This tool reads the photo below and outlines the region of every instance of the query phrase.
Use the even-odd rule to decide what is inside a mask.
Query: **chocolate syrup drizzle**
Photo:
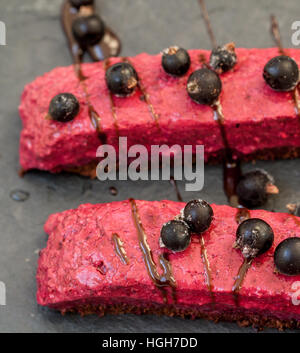
[[[239,159],[234,157],[233,151],[229,143],[224,122],[225,120],[222,110],[220,99],[211,106],[214,112],[214,118],[217,122],[219,126],[224,148],[223,177],[223,184],[225,193],[231,206],[237,208],[235,219],[238,224],[245,220],[250,218],[250,211],[241,205],[240,205],[238,196],[236,193],[236,188],[242,174],[240,164],[241,164]],[[252,261],[245,260],[238,272],[238,274],[232,290],[236,305],[239,305],[238,293],[242,285],[244,279]],[[204,0],[199,0],[206,26],[211,42],[213,48],[217,48],[217,43],[212,28]],[[203,62],[204,65],[208,66],[208,63]]]
[[[203,16],[207,30],[208,34],[210,38],[210,40],[214,49],[215,48],[217,47],[217,42],[213,31],[212,28],[209,17],[206,7],[205,2],[204,0],[199,0],[199,5],[200,5]]]
[[[160,128],[159,123],[159,116],[155,111],[150,99],[150,96],[147,91],[143,83],[139,74],[138,75],[139,79],[138,82],[138,86],[142,94],[143,100],[148,106],[148,108],[150,112],[152,118],[155,122],[158,128]],[[124,57],[126,58],[122,58],[123,62],[126,62],[132,65],[133,66],[132,62],[128,59],[130,58]]]
[[[205,270],[205,274],[207,287],[210,293],[212,303],[216,302],[215,301],[215,296],[213,291],[213,287],[211,270],[209,262],[207,255],[207,251],[206,250],[204,237],[201,234],[200,238],[201,254],[201,256]]]
[[[171,184],[174,188],[177,198],[177,199],[179,202],[183,202],[183,199],[181,195],[176,181],[172,175],[170,178],[170,182]]]
[[[106,143],[106,136],[102,131],[100,121],[101,123],[101,118],[91,103],[89,97],[88,91],[85,82],[86,77],[83,75],[81,65],[85,51],[80,46],[75,39],[72,32],[72,24],[75,19],[81,16],[87,16],[95,13],[95,9],[93,5],[86,6],[82,6],[78,9],[71,6],[69,0],[65,0],[62,6],[61,19],[64,31],[66,35],[74,65],[75,72],[84,90],[88,107],[89,117],[93,126],[94,126],[102,143]],[[105,33],[100,42],[93,46],[87,47],[86,52],[87,50],[94,61],[99,61],[105,59],[106,57],[118,55],[121,47],[120,40],[109,28],[105,27]]]
[[[241,287],[246,274],[252,263],[253,259],[245,259],[242,265],[240,268],[232,290],[235,296],[235,300],[237,307],[239,304],[239,298],[238,293]],[[271,19],[271,33],[281,55],[288,55],[286,51],[282,45],[279,28],[276,18],[272,14]],[[299,117],[300,107],[300,102],[299,98],[298,85],[292,92],[292,94],[297,114]],[[240,218],[244,216],[245,209],[240,209]],[[246,219],[250,217],[249,210],[246,215]]]
[[[236,306],[239,306],[239,292],[242,286],[242,284],[246,275],[248,270],[251,266],[253,259],[247,259],[245,258],[240,268],[239,269],[238,274],[235,280],[232,290],[233,293]]]
[[[118,234],[116,233],[115,232],[112,236],[112,239],[114,246],[115,251],[118,256],[123,264],[126,265],[130,264],[129,263],[129,260],[126,253],[123,242],[121,240]]]
[[[136,203],[134,199],[129,199],[131,207],[133,219],[137,230],[140,249],[141,249],[148,274],[155,285],[161,292],[163,296],[164,303],[168,303],[167,292],[166,287],[170,287],[174,304],[176,301],[176,282],[173,276],[171,265],[167,253],[161,254],[159,257],[160,266],[163,271],[162,275],[159,274],[153,256],[152,251],[147,241],[147,237],[139,215],[138,210]]]
[[[85,51],[79,45],[75,39],[72,32],[72,25],[74,20],[79,17],[95,14],[95,9],[94,5],[82,6],[78,9],[71,6],[69,0],[65,0],[62,6],[61,17],[63,28],[65,32],[68,42],[71,53],[74,63],[80,68]],[[120,40],[112,30],[105,26],[105,32],[103,38],[101,38],[100,42],[93,46],[88,46],[86,50],[94,61],[100,61],[110,56],[117,56],[120,52],[121,48],[121,44]]]

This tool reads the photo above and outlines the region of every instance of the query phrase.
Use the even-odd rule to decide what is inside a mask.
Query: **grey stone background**
[[[240,328],[235,324],[222,323],[216,324],[203,320],[190,321],[177,318],[167,318],[148,316],[138,317],[131,315],[98,317],[92,316],[82,318],[76,315],[62,316],[56,312],[37,306],[35,299],[35,279],[38,251],[46,245],[46,236],[43,231],[43,223],[51,213],[74,207],[86,202],[107,202],[132,197],[149,200],[166,199],[176,200],[175,192],[169,182],[106,182],[93,181],[72,175],[52,175],[40,172],[33,172],[20,179],[17,174],[18,168],[18,142],[21,125],[18,115],[18,106],[21,92],[25,84],[44,72],[60,65],[70,65],[71,61],[59,20],[61,0],[1,0],[0,5],[0,19],[7,25],[7,46],[0,46],[0,79],[1,85],[0,108],[0,281],[5,282],[7,291],[7,306],[0,306],[0,332],[208,332],[254,332],[251,328]],[[123,55],[133,55],[144,51],[155,53],[175,43],[186,48],[210,48],[197,0],[96,0],[98,10],[106,21],[123,39]],[[218,41],[222,43],[234,40],[238,46],[251,47],[267,47],[273,45],[269,32],[269,15],[274,12],[279,18],[284,45],[291,46],[291,22],[300,19],[299,2],[295,0],[241,0],[208,0],[207,5]],[[281,191],[280,196],[271,198],[266,209],[284,212],[286,202],[300,200],[299,180],[300,170],[300,160],[291,161],[259,162],[255,166],[263,167],[273,174]],[[179,186],[186,201],[194,197],[201,197],[211,202],[227,204],[222,187],[222,170],[220,166],[211,166],[205,168],[205,188],[200,194],[185,193],[183,181]],[[10,191],[17,188],[28,191],[31,195],[26,202],[15,202],[10,197]],[[113,185],[120,191],[116,197],[111,195],[108,188]],[[246,164],[243,169],[252,169],[252,164]]]

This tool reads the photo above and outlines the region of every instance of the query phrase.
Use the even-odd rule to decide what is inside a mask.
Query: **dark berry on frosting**
[[[188,93],[192,100],[200,104],[213,105],[217,100],[221,92],[222,84],[220,79],[217,73],[210,69],[206,68],[202,68],[193,72],[188,78],[187,89]]]
[[[300,238],[296,237],[291,237],[293,238],[288,238],[282,241],[276,248],[274,255],[274,260],[276,268],[280,273],[291,276],[296,275],[300,275]]]
[[[222,47],[218,46],[218,47],[213,49],[210,56],[210,65],[218,74],[228,71],[233,68],[237,61],[237,57],[235,51],[235,47],[234,43],[228,43]]]
[[[242,253],[245,258],[253,258],[264,253],[271,248],[274,240],[274,234],[272,229],[269,224],[262,220],[257,218],[252,218],[244,221],[238,226],[236,234],[236,241],[234,247],[240,249]]]
[[[95,0],[70,0],[70,4],[74,7],[76,8],[80,8],[82,6],[88,6],[93,5],[94,1]]]
[[[104,23],[98,15],[93,14],[89,16],[81,16],[75,19],[72,25],[72,31],[74,36],[77,41],[82,47],[91,46],[97,44],[102,38],[105,32],[105,27]]]
[[[121,96],[125,96],[129,95],[133,93],[138,84],[138,77],[137,73],[131,64],[123,62],[121,63],[117,63],[108,68],[106,72],[106,82],[109,89],[113,94]]]
[[[282,55],[273,58],[264,66],[263,76],[267,84],[273,89],[279,91],[289,91],[294,89],[298,83],[299,79],[299,71],[297,63],[291,58],[287,56]]]
[[[187,203],[183,211],[184,220],[189,226],[192,232],[199,233],[206,231],[209,227],[212,221],[213,217],[213,211],[210,205],[206,201],[198,199],[200,200],[193,200]]]
[[[268,194],[274,194],[278,193],[278,188],[274,185],[274,181],[273,177],[263,170],[254,170],[243,175],[237,185],[236,192],[239,198],[240,204],[248,208],[252,208],[260,206],[267,202]]]
[[[177,76],[181,76],[185,74],[188,70],[191,64],[190,57],[188,53],[185,49],[174,46],[164,50],[162,57],[162,65],[165,71],[166,72],[171,75]]]
[[[67,122],[73,120],[75,117],[79,112],[79,110],[80,106],[78,101],[74,95],[70,93],[63,93],[56,95],[51,101],[49,107],[48,115],[54,120],[56,120],[60,122]]]
[[[189,245],[191,240],[191,236],[189,226],[184,221],[180,220],[172,220],[163,225],[161,232],[161,241],[164,246],[170,250],[177,252],[185,250]]]

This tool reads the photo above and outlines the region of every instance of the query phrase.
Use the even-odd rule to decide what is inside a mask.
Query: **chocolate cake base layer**
[[[269,312],[259,313],[239,308],[233,307],[222,308],[222,312],[218,311],[214,304],[206,305],[199,308],[191,308],[179,307],[171,305],[160,305],[154,304],[146,307],[123,303],[124,304],[108,304],[79,306],[74,309],[65,309],[60,311],[64,315],[68,313],[78,313],[83,316],[93,314],[101,316],[108,314],[118,315],[121,314],[133,314],[142,315],[147,314],[162,315],[172,317],[180,317],[186,319],[206,319],[214,321],[216,323],[220,321],[235,322],[240,326],[243,327],[251,326],[259,330],[262,330],[267,327],[270,328],[275,328],[279,330],[292,329],[300,329],[300,322],[294,319],[288,320],[283,320],[274,314]]]

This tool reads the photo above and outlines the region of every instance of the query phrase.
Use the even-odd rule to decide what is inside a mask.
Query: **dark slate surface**
[[[39,172],[30,173],[21,180],[18,176],[18,142],[21,125],[17,110],[23,86],[37,76],[59,65],[67,65],[71,62],[59,21],[60,0],[12,0],[0,2],[0,19],[7,24],[7,46],[0,47],[1,66],[0,125],[0,176],[0,225],[1,229],[0,246],[0,281],[5,282],[7,290],[7,306],[0,306],[0,331],[43,332],[141,332],[253,332],[251,328],[240,328],[235,324],[222,323],[216,324],[203,320],[192,321],[175,318],[165,318],[149,316],[139,317],[131,315],[98,317],[92,316],[82,318],[75,315],[62,316],[54,311],[37,307],[35,299],[35,279],[38,251],[46,245],[46,236],[43,231],[43,225],[49,214],[75,207],[84,202],[107,202],[132,197],[150,200],[169,199],[177,200],[174,191],[169,182],[107,182],[91,181],[77,176],[63,175],[57,176]],[[134,0],[97,1],[98,10],[104,18],[120,35],[123,41],[123,55],[133,55],[145,51],[155,53],[175,43],[187,48],[210,48],[197,0]],[[208,6],[218,41],[222,43],[234,40],[238,46],[253,47],[263,47],[273,45],[269,33],[269,16],[272,11],[279,17],[284,44],[290,46],[291,24],[296,18],[299,8],[298,1],[258,1],[210,0]],[[271,198],[266,209],[285,212],[285,203],[300,199],[299,181],[300,171],[300,160],[294,161],[260,162],[256,166],[263,167],[273,174],[281,191],[280,196]],[[222,171],[220,165],[205,168],[205,186],[203,191],[197,194],[183,193],[185,201],[195,197],[202,197],[211,202],[222,204],[226,203],[222,188]],[[30,198],[24,202],[12,201],[9,193],[16,188],[30,192]],[[109,188],[113,184],[119,191],[117,196],[110,195]],[[252,169],[253,165],[244,165],[244,169]],[[183,182],[178,185],[183,190]]]

